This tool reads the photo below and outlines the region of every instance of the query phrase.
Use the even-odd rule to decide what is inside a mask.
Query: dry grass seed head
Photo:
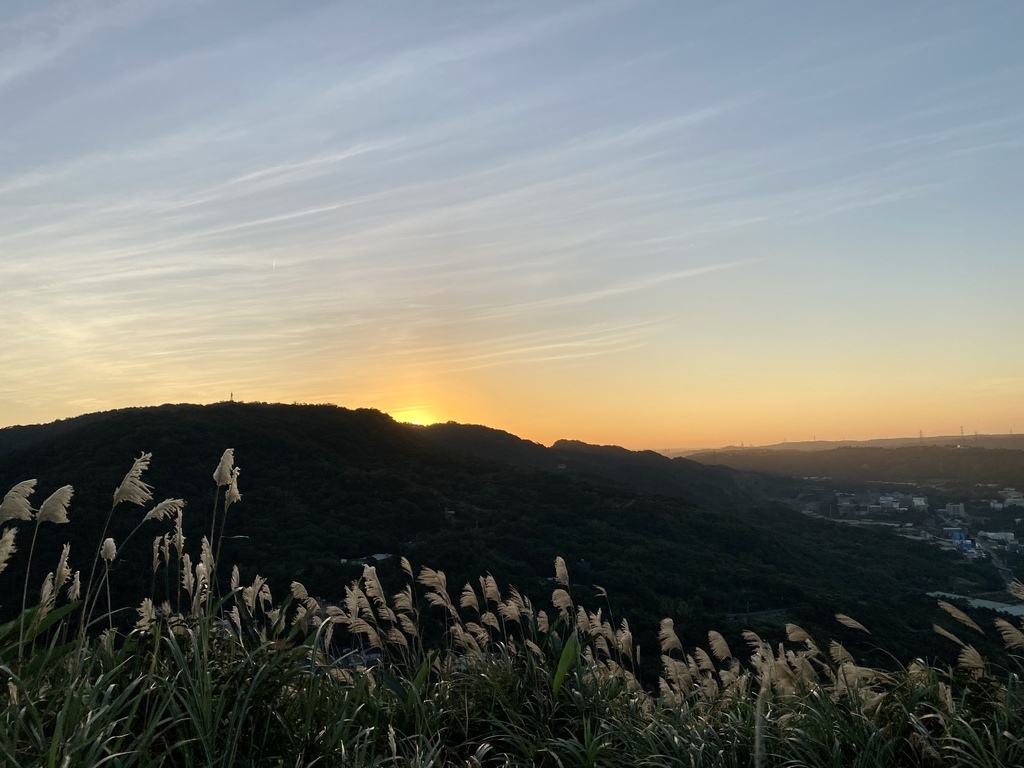
[[[53,492],[41,505],[36,518],[37,522],[52,522],[58,524],[66,524],[70,521],[67,515],[67,508],[74,493],[73,486],[65,485]]]
[[[811,638],[801,627],[792,623],[787,623],[786,626],[787,639],[791,642],[805,642]]]
[[[563,617],[568,618],[569,613],[573,607],[572,601],[567,591],[559,588],[554,590],[552,594],[552,604],[559,610]]]
[[[50,571],[45,578],[40,591],[39,612],[36,620],[42,619],[53,607],[55,603],[54,578],[54,573]]]
[[[616,634],[616,640],[618,651],[632,662],[634,659],[634,640],[628,623],[626,619],[622,619],[620,628]]]
[[[152,561],[151,565],[152,571],[155,574],[159,567],[161,559],[162,544],[164,540],[163,535],[155,537],[152,547]]]
[[[364,565],[363,570],[363,580],[365,587],[365,593],[379,605],[386,605],[386,598],[374,566]]]
[[[399,614],[398,621],[399,625],[406,634],[411,637],[418,637],[418,627],[412,618],[407,614]]]
[[[559,555],[554,561],[556,577],[556,582],[564,586],[569,586],[569,577],[564,559]]]
[[[186,539],[183,533],[183,517],[182,510],[178,509],[176,516],[174,535],[174,546],[179,560],[183,557],[184,551],[184,547]]]
[[[407,557],[403,556],[400,559],[400,565],[402,569],[406,574],[409,578],[413,578],[414,576],[411,564]]]
[[[427,567],[423,567],[417,580],[420,584],[429,589],[446,593],[447,589],[446,577],[443,571],[436,571]]]
[[[12,520],[30,521],[32,517],[32,510],[28,500],[37,483],[35,478],[18,483],[6,493],[3,500],[0,504],[0,524]]]
[[[961,647],[965,647],[966,645],[963,641],[954,634],[946,630],[939,625],[933,623],[933,631],[938,634],[952,641]]]
[[[0,540],[0,573],[5,569],[10,558],[17,550],[15,540],[17,529],[12,527],[6,530]]]
[[[237,565],[233,565],[230,577],[229,588],[233,592],[239,588],[240,584],[240,575],[239,570]]]
[[[715,666],[707,652],[700,647],[696,647],[693,654],[698,668],[700,671],[708,673],[714,673],[716,670]]]
[[[190,555],[186,552],[181,558],[182,586],[190,597],[193,596],[195,584]]]
[[[101,556],[105,562],[109,563],[113,562],[116,557],[117,553],[116,545],[114,539],[108,537],[103,541],[101,551]]]
[[[537,613],[537,627],[539,632],[546,633],[549,631],[549,621],[545,611],[542,610]]]
[[[1010,594],[1019,599],[1024,600],[1024,584],[1017,580],[1015,580],[1007,587]]]
[[[143,521],[154,520],[161,521],[170,516],[175,515],[185,507],[185,501],[181,499],[166,499],[158,504],[144,516]]]
[[[155,621],[156,615],[151,598],[144,598],[141,604],[136,610],[140,617],[135,626],[138,630],[148,631]]]
[[[958,665],[963,668],[977,675],[984,674],[985,668],[985,663],[979,652],[972,645],[968,645],[961,650],[958,659]]]
[[[674,621],[670,618],[663,618],[660,623],[659,632],[658,637],[662,654],[667,654],[674,650],[682,652],[683,648],[680,640],[674,629]]]
[[[576,612],[576,624],[579,631],[587,635],[593,635],[594,631],[587,614],[587,613],[581,605]]]
[[[64,543],[55,574],[55,590],[59,591],[67,581],[71,574],[71,570],[69,566],[70,544]]]
[[[125,501],[140,506],[152,501],[152,487],[141,480],[141,475],[149,466],[153,454],[144,452],[139,458],[134,461],[133,465],[113,494],[113,501],[115,505]]]
[[[236,466],[231,470],[230,482],[225,494],[225,507],[226,509],[235,503],[241,501],[242,497],[238,489],[238,478],[240,474],[240,468]]]
[[[489,601],[497,604],[502,601],[502,597],[496,581],[491,574],[488,574],[480,578],[485,601]]]
[[[205,568],[207,573],[212,573],[213,569],[213,553],[210,541],[204,536],[201,542],[201,551],[200,562]]]
[[[480,607],[478,599],[476,594],[470,583],[467,582],[464,586],[460,598],[460,607],[464,609],[471,609],[479,614]]]
[[[863,625],[846,614],[838,613],[834,616],[838,622],[844,626],[861,631],[870,635],[870,631]]]
[[[984,631],[975,621],[962,611],[948,602],[939,600],[937,605],[952,617],[962,624],[970,628],[983,635]]]
[[[80,572],[76,570],[72,578],[70,588],[69,586],[67,596],[70,601],[76,600],[80,597],[81,591],[81,583]]]
[[[849,664],[854,664],[853,656],[839,643],[834,640],[830,642],[829,650],[831,658],[836,665]]]
[[[1019,629],[1009,622],[1003,619],[996,619],[995,624],[1002,637],[1004,644],[1007,649],[1024,649],[1024,633]]]
[[[229,448],[224,451],[215,471],[213,477],[217,486],[223,486],[230,485],[233,465],[234,461],[234,449]]]
[[[412,590],[410,586],[406,585],[402,590],[393,596],[393,603],[396,611],[407,613],[412,613],[414,610]]]
[[[731,649],[722,635],[713,629],[708,632],[709,645],[713,655],[722,662],[732,657]]]
[[[521,618],[521,613],[519,609],[512,600],[508,600],[498,605],[498,612],[505,621],[518,623]]]

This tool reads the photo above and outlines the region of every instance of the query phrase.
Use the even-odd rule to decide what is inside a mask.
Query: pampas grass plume
[[[101,550],[101,557],[108,563],[113,562],[117,555],[116,545],[114,539],[108,537],[103,542]]]
[[[170,516],[175,515],[182,510],[185,505],[185,501],[181,499],[166,499],[158,504],[144,516],[143,521],[154,520],[161,521]]]
[[[0,505],[0,524],[10,520],[30,521],[32,517],[32,511],[28,499],[35,487],[37,480],[33,479],[16,484],[5,496]]]
[[[237,483],[240,470],[238,467],[233,467],[230,474],[230,481],[225,496],[225,505],[228,507],[234,503],[240,501],[242,497],[238,489]]]
[[[230,485],[232,481],[232,473],[234,458],[234,450],[230,448],[225,450],[215,471],[213,478],[218,486]]]
[[[854,629],[870,634],[870,631],[863,625],[854,619],[845,614],[837,613],[835,617],[840,624],[849,628]]]
[[[952,617],[962,624],[974,630],[983,635],[984,631],[975,621],[962,611],[946,601],[938,601],[938,606]]]
[[[72,485],[65,485],[58,489],[45,500],[40,507],[36,522],[50,522],[61,524],[70,522],[67,513],[67,507],[73,495],[74,491]]]
[[[113,499],[115,505],[124,501],[141,506],[152,500],[152,487],[142,481],[141,476],[142,472],[148,469],[152,454],[144,452],[139,458],[135,460],[132,467],[125,476],[122,482],[114,492]]]
[[[0,539],[0,573],[4,570],[10,557],[17,551],[15,544],[15,538],[17,529],[13,528],[8,528]]]
[[[569,586],[569,577],[564,559],[559,555],[555,560],[555,565],[556,581],[563,586]]]

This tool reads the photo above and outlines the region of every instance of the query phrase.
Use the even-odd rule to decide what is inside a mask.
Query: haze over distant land
[[[229,400],[333,403],[386,410],[398,419],[486,424],[547,444],[566,437],[633,448],[869,439],[889,435],[1024,432],[1024,306],[1014,292],[1024,281],[1024,85],[1024,4],[1016,2],[714,3],[647,2],[396,3],[154,2],[15,2],[0,6],[0,425],[32,423],[131,405]]]
[[[866,440],[809,441],[787,442],[758,446],[739,446],[733,445],[714,448],[690,449],[663,449],[658,452],[670,457],[712,453],[719,451],[733,451],[747,449],[761,451],[822,451],[843,447],[892,448],[922,446],[951,446],[975,448],[1024,449],[1024,434],[1001,434],[991,435],[973,434],[966,435],[927,436],[892,438],[878,438]]]

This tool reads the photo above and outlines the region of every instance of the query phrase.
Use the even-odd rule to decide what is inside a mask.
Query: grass
[[[641,654],[627,620],[613,622],[600,610],[577,604],[562,558],[557,559],[551,606],[539,607],[511,587],[503,593],[492,577],[451,589],[443,573],[402,561],[406,584],[390,596],[370,565],[336,605],[316,601],[297,581],[283,600],[275,600],[262,578],[246,585],[218,570],[217,514],[210,534],[189,552],[181,538],[181,500],[165,514],[147,513],[142,522],[173,520],[154,544],[153,586],[170,577],[177,584],[175,604],[144,595],[132,618],[106,603],[106,566],[117,557],[111,547],[96,546],[105,566],[81,585],[64,556],[45,581],[37,603],[0,629],[0,764],[10,766],[471,766],[1024,766],[1024,690],[1021,685],[1023,634],[1005,621],[996,628],[1009,649],[1000,666],[985,660],[950,628],[938,628],[962,649],[960,666],[942,669],[919,660],[893,671],[862,666],[837,642],[823,649],[798,626],[787,625],[788,643],[774,648],[752,632],[745,633],[746,648],[732,650],[718,633],[709,633],[708,649],[682,647],[671,619],[661,622],[661,679],[640,680]],[[0,571],[17,555],[15,523],[39,524],[38,512],[27,506],[32,487],[22,482],[3,501]],[[115,493],[114,504],[149,506],[153,494],[140,479],[150,457],[141,457]],[[242,500],[228,452],[217,472],[220,537],[229,507]],[[944,605],[956,632],[986,632],[958,608]],[[4,596],[27,591],[27,584],[9,584],[0,576]],[[838,615],[843,626],[869,631],[849,616]]]

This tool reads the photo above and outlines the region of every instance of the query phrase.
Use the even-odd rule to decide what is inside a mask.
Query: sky
[[[790,441],[1024,430],[1024,2],[716,2],[615,0],[584,2],[358,2],[7,0],[0,7],[0,425],[36,423],[99,410],[174,402],[257,401],[331,403],[384,410],[400,420],[478,422],[547,444],[562,437],[636,448],[689,448]]]

